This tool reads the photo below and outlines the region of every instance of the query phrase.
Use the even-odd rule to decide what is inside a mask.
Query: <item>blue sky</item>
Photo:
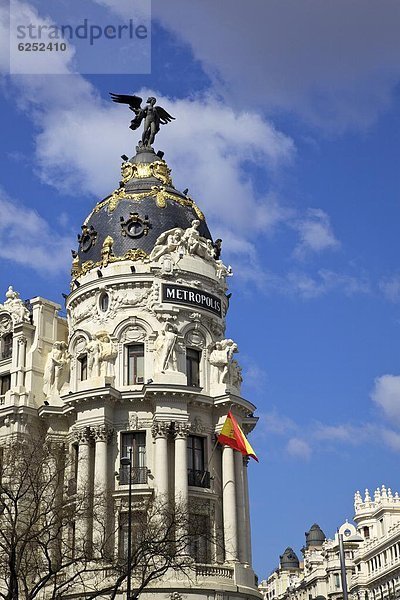
[[[7,33],[10,19],[6,7],[0,8],[0,113],[1,117],[0,246],[0,294],[11,284],[26,298],[41,295],[60,302],[69,285],[70,248],[91,205],[118,186],[120,154],[132,154],[136,139],[127,128],[128,114],[108,101],[108,92],[152,92],[177,120],[160,133],[156,146],[164,151],[178,188],[187,188],[206,214],[214,236],[224,238],[223,259],[234,267],[228,335],[237,341],[245,374],[244,396],[257,404],[260,421],[251,439],[261,462],[250,467],[255,569],[262,579],[277,565],[279,555],[289,544],[299,551],[304,542],[304,533],[316,520],[328,536],[353,512],[353,492],[383,484],[398,490],[400,447],[400,275],[399,256],[400,36],[400,6],[397,0],[283,0],[221,1],[152,0],[151,72],[147,75],[80,74],[70,57],[61,58],[62,75],[9,76]],[[81,18],[97,15],[102,9],[119,19],[127,19],[133,10],[131,1],[79,2]],[[14,2],[15,9],[50,20],[52,3],[37,0],[31,4]]]

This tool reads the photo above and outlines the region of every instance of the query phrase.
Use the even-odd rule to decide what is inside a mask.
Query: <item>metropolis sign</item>
[[[213,295],[201,290],[197,290],[189,287],[169,284],[162,284],[162,302],[182,304],[193,306],[209,311],[222,318],[222,311],[220,299]]]

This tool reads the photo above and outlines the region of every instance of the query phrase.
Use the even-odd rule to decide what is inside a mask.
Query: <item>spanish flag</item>
[[[221,432],[218,436],[218,442],[223,445],[224,444],[242,453],[243,456],[249,456],[253,458],[258,462],[258,459],[252,447],[246,438],[242,430],[230,410],[223,426]]]

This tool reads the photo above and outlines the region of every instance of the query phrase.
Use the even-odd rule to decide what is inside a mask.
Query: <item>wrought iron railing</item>
[[[146,484],[148,480],[148,471],[147,467],[136,467],[132,466],[132,484]],[[120,485],[129,485],[129,471],[130,465],[124,465],[120,467],[119,477],[119,481]]]
[[[188,485],[190,486],[206,488],[210,488],[210,475],[209,471],[188,469]]]

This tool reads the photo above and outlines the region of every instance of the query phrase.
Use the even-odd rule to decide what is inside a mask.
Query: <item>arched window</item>
[[[2,358],[5,359],[9,358],[12,356],[13,334],[11,333],[7,333],[9,334],[4,335],[2,341]]]
[[[103,292],[100,297],[99,305],[102,312],[106,312],[108,310],[109,306],[109,297],[107,293],[105,292]]]

